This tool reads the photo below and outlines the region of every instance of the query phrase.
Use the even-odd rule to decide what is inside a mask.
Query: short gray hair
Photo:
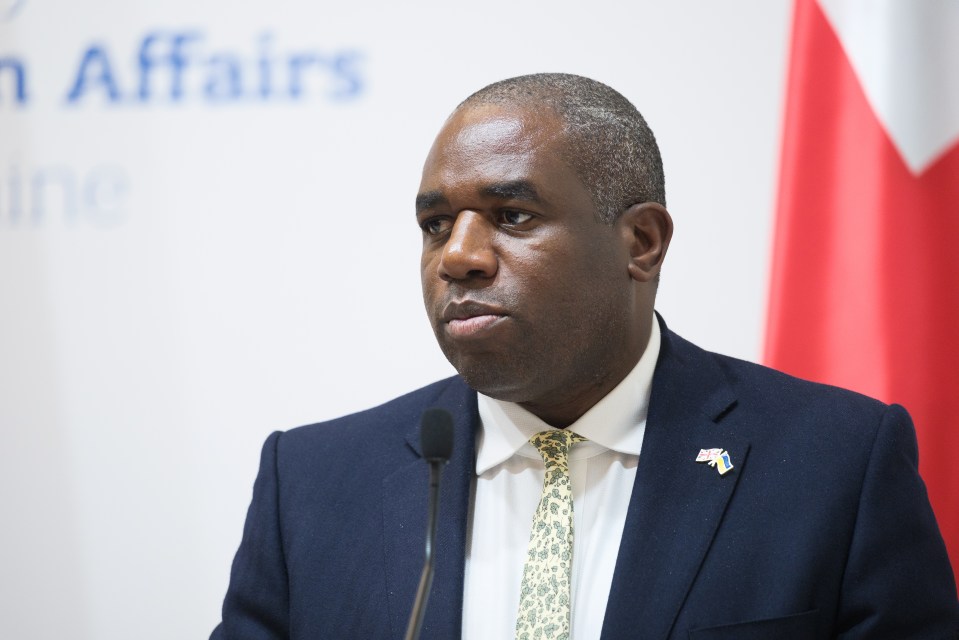
[[[555,73],[541,73],[510,78],[489,85],[471,95],[459,105],[456,109],[482,104],[494,104],[551,109],[563,120],[570,154],[568,161],[589,191],[600,218],[610,224],[632,204],[654,202],[666,206],[663,165],[660,152],[653,133],[636,107],[618,92],[603,83],[578,75]]]

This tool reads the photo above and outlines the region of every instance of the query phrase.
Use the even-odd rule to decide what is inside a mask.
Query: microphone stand
[[[430,464],[430,478],[428,498],[428,517],[424,565],[404,640],[417,640],[420,633],[433,579],[434,567],[433,549],[437,530],[440,480],[443,466],[448,462],[452,454],[454,429],[452,416],[444,409],[432,408],[423,413],[421,425],[421,446],[423,458]]]
[[[425,559],[418,588],[406,633],[405,640],[415,640],[419,637],[433,579],[434,569],[433,549],[437,527],[438,515],[438,496],[440,481],[444,460],[430,461],[428,528],[425,546]]]

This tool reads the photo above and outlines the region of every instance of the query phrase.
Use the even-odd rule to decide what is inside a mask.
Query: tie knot
[[[554,429],[537,433],[528,440],[539,452],[543,458],[547,468],[557,465],[563,466],[567,465],[569,449],[572,443],[586,441],[586,438],[575,433],[564,429]]]

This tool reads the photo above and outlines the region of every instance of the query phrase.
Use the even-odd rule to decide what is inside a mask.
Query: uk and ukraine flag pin
[[[701,449],[696,458],[696,462],[707,462],[710,466],[715,467],[720,475],[724,475],[734,468],[728,451],[721,448],[713,448],[709,449]]]

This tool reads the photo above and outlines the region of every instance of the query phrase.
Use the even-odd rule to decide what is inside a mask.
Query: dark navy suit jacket
[[[950,565],[918,472],[915,433],[906,411],[847,391],[801,381],[759,366],[703,351],[664,328],[662,346],[654,377],[645,437],[605,616],[602,638],[734,640],[809,638],[955,638],[959,632],[959,606]],[[427,503],[428,466],[419,455],[419,420],[426,407],[443,407],[453,414],[456,427],[454,453],[444,474],[436,550],[436,575],[421,637],[447,639],[460,637],[466,538],[478,416],[475,393],[455,376],[356,415],[271,435],[265,444],[242,541],[234,562],[221,622],[211,640],[403,638],[422,565]],[[724,475],[694,459],[701,448],[726,448],[736,468]]]

